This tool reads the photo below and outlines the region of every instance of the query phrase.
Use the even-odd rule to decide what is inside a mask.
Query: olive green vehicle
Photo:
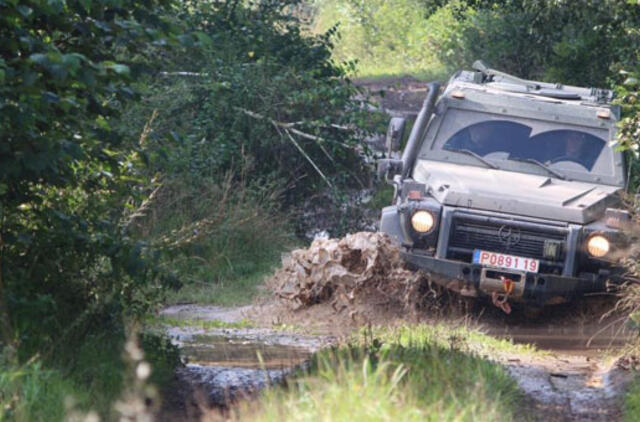
[[[387,158],[379,162],[379,173],[395,186],[394,205],[383,208],[380,229],[402,243],[404,259],[413,266],[431,273],[435,281],[465,296],[492,298],[495,304],[507,310],[507,301],[519,301],[539,306],[561,303],[581,295],[604,291],[619,279],[620,271],[616,265],[625,246],[623,228],[630,220],[629,214],[621,208],[620,194],[626,185],[625,161],[622,153],[614,148],[619,109],[611,104],[613,93],[604,89],[574,87],[525,80],[488,68],[481,62],[475,62],[473,71],[460,71],[453,76],[442,92],[437,82],[430,84],[426,100],[413,126],[401,159]],[[386,138],[390,157],[403,134],[404,119],[393,118]]]

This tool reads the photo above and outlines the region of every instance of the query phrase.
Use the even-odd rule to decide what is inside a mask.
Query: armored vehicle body
[[[608,283],[617,280],[619,251],[624,247],[623,228],[631,218],[621,207],[619,194],[626,188],[624,156],[614,145],[619,109],[611,104],[613,95],[611,91],[524,80],[486,67],[482,62],[475,62],[473,71],[461,71],[455,74],[442,92],[437,83],[430,84],[426,100],[413,126],[401,159],[386,158],[379,163],[379,172],[395,186],[394,203],[382,210],[381,230],[396,238],[403,245],[403,256],[411,265],[429,272],[435,281],[466,296],[475,297],[487,296],[504,309],[508,300],[524,302],[540,306],[561,303],[580,295],[607,290]],[[397,144],[402,135],[404,120],[392,119],[387,137],[388,145]]]

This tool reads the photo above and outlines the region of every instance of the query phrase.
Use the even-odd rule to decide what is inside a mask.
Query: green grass
[[[424,2],[419,0],[369,0],[365,2],[354,2],[343,0],[315,0],[316,11],[314,19],[313,32],[322,33],[337,24],[339,36],[335,41],[333,56],[336,61],[341,62],[356,61],[355,71],[351,76],[375,80],[410,75],[422,80],[446,80],[450,72],[440,61],[436,53],[429,45],[431,26],[426,16]]]
[[[185,284],[180,290],[169,292],[166,299],[167,304],[193,303],[196,304],[208,304],[222,306],[234,306],[248,304],[261,295],[266,293],[260,289],[264,280],[271,272],[271,265],[268,269],[258,270],[254,273],[241,276],[237,278],[230,276],[224,280],[210,283],[194,282]]]
[[[531,348],[516,345],[504,340],[498,340],[464,328],[452,329],[443,325],[434,326],[418,325],[395,328],[369,330],[346,346],[320,353],[315,359],[311,370],[305,375],[290,382],[287,389],[274,389],[264,393],[257,406],[249,404],[236,415],[240,419],[250,416],[255,421],[396,421],[426,420],[431,421],[500,421],[523,420],[518,411],[523,397],[516,383],[501,366],[482,357],[483,355],[511,351],[533,352]]]
[[[124,340],[122,332],[115,331],[85,337],[82,345],[74,350],[66,350],[45,361],[40,358],[35,358],[24,364],[8,363],[0,358],[0,421],[45,421],[84,420],[83,415],[91,413],[100,416],[102,420],[116,420],[113,404],[122,397],[127,378],[132,378],[134,369],[126,364],[123,358]],[[141,337],[140,343],[144,351],[144,359],[153,367],[149,383],[159,387],[166,385],[173,379],[176,366],[180,364],[178,351],[166,337],[145,332]]]
[[[640,378],[636,378],[629,389],[625,397],[623,419],[626,422],[635,422],[640,420]]]
[[[64,378],[59,371],[43,369],[40,362],[19,366],[0,365],[0,415],[0,421],[49,421],[61,420],[65,417],[64,398],[75,392],[73,384]]]
[[[215,320],[189,319],[173,318],[161,315],[159,316],[150,316],[145,320],[145,324],[149,326],[168,325],[174,327],[187,327],[207,329],[232,329],[251,328],[253,325],[248,321],[244,320],[236,322],[227,322]]]

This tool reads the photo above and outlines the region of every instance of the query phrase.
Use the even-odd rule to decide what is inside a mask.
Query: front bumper
[[[590,275],[590,277],[569,277],[551,274],[526,273],[523,277],[524,284],[521,295],[513,296],[512,300],[541,306],[546,305],[559,304],[589,293],[603,292],[607,290],[607,281],[611,279],[609,275]],[[490,294],[481,288],[481,280],[484,268],[482,265],[437,258],[405,251],[400,253],[411,268],[424,270],[432,277],[432,281],[447,288],[466,296],[482,296]]]

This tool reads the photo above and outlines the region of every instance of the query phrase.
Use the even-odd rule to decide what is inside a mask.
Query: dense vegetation
[[[356,91],[330,57],[331,34],[314,37],[303,35],[295,10],[297,1],[87,1],[6,1],[0,1],[0,302],[1,347],[0,364],[0,419],[62,418],[64,397],[74,395],[80,409],[91,407],[106,417],[122,388],[126,366],[121,357],[126,338],[132,336],[131,323],[150,310],[170,289],[189,282],[214,285],[267,270],[293,236],[279,210],[324,184],[335,194],[356,179],[363,180],[356,127],[363,126],[363,113],[353,98]],[[160,361],[158,341],[147,341],[149,359]]]
[[[127,338],[135,338],[134,323],[175,288],[187,285],[173,301],[207,294],[207,300],[218,303],[246,300],[259,278],[296,239],[300,203],[306,198],[323,190],[338,208],[347,188],[369,186],[369,171],[361,156],[367,152],[360,140],[381,121],[364,109],[348,76],[410,73],[425,77],[440,77],[481,57],[496,67],[524,76],[569,83],[617,87],[625,112],[621,145],[637,152],[640,6],[625,0],[534,1],[530,0],[319,0],[302,4],[300,0],[144,0],[0,0],[0,419],[63,419],[65,398],[73,395],[80,410],[94,409],[108,417],[126,379],[127,364],[120,358]],[[161,381],[163,368],[169,373],[176,356],[162,339],[149,337],[142,341]],[[635,187],[640,182],[635,161],[630,169]],[[309,16],[315,19],[313,35],[306,30]]]
[[[358,71],[364,76],[411,73],[424,77],[445,76],[457,69],[470,66],[474,60],[483,59],[496,68],[527,78],[534,78],[571,84],[603,86],[622,67],[636,62],[639,43],[640,8],[635,3],[624,0],[595,1],[591,0],[558,1],[552,0],[375,0],[371,1],[349,0],[317,0],[318,15],[317,28],[323,30],[337,22],[342,36],[336,47],[336,53],[341,59],[356,60]]]

